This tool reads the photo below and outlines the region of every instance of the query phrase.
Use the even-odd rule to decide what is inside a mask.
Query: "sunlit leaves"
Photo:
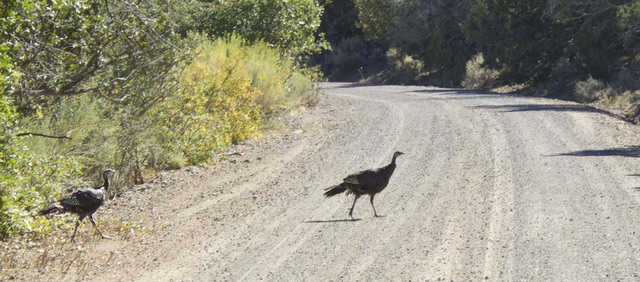
[[[326,47],[327,43],[321,37],[318,41],[315,35],[320,23],[320,17],[322,13],[322,6],[315,0],[291,0],[287,1],[275,0],[248,0],[226,1],[217,0],[211,3],[203,18],[201,29],[208,34],[214,36],[225,36],[232,33],[239,35],[251,42],[262,41],[266,42],[285,51],[290,55],[295,56],[317,52]]]
[[[317,50],[319,46],[314,34],[319,23],[320,7],[314,0],[269,1],[220,1],[207,5],[194,1],[172,0],[104,0],[7,0],[0,3],[0,96],[1,153],[0,158],[0,237],[32,231],[36,220],[29,216],[66,188],[63,182],[95,176],[100,169],[111,167],[118,171],[117,181],[127,184],[139,183],[156,170],[190,164],[210,163],[224,147],[258,135],[263,114],[274,114],[299,104],[311,104],[318,100],[310,78],[312,71],[302,75],[292,57]],[[228,41],[205,42],[195,54],[194,49],[200,39],[191,36],[202,14],[221,15],[220,25],[207,31],[220,31],[219,38],[229,38],[230,31],[244,32],[243,39],[234,37]],[[63,140],[16,136],[18,130],[70,136]],[[254,49],[247,48],[249,41],[260,46]],[[268,107],[260,107],[259,102],[271,101]]]
[[[232,144],[248,138],[257,133],[261,119],[259,108],[255,101],[260,92],[252,86],[249,74],[243,66],[248,63],[244,50],[239,39],[235,38],[228,42],[221,40],[214,42],[204,41],[198,50],[198,54],[183,72],[180,90],[155,109],[163,122],[167,139],[175,141],[167,145],[182,152],[192,163],[206,163],[212,161],[214,154],[223,148]]]

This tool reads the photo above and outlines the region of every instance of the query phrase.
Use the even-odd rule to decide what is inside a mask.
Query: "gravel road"
[[[139,194],[128,193],[106,207],[110,212],[134,204],[162,229],[149,234],[142,240],[101,240],[92,254],[97,262],[104,256],[115,256],[107,266],[98,266],[84,277],[91,280],[182,281],[605,281],[640,281],[640,151],[637,127],[586,106],[556,100],[423,87],[367,86],[324,84],[327,95],[318,107],[300,114],[288,135],[270,137],[233,148],[241,153],[213,168],[191,168],[166,174]],[[395,150],[403,151],[388,187],[376,197],[376,210],[385,217],[375,218],[367,197],[359,199],[354,211],[355,222],[347,219],[353,196],[322,197],[323,189],[341,181],[348,173],[388,165]]]

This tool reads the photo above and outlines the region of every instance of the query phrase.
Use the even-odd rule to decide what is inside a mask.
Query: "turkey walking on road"
[[[373,201],[376,194],[385,189],[389,182],[389,180],[396,167],[396,158],[404,153],[398,151],[394,153],[391,163],[384,167],[373,170],[366,170],[350,175],[343,179],[343,183],[327,188],[324,194],[325,197],[330,197],[342,193],[346,191],[346,195],[354,194],[355,198],[349,214],[349,216],[353,219],[352,213],[356,202],[359,197],[366,194],[370,195],[370,202],[374,212],[374,216],[378,217]]]
[[[109,238],[102,233],[98,228],[92,216],[104,202],[105,194],[109,187],[109,177],[116,171],[108,169],[103,172],[104,185],[93,188],[82,188],[68,196],[58,200],[58,202],[38,212],[38,215],[46,215],[56,213],[63,213],[70,212],[79,216],[72,236],[70,241],[74,241],[75,236],[78,226],[83,219],[88,216],[92,224],[101,236],[103,238]]]

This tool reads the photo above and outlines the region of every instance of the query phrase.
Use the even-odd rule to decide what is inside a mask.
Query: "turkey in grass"
[[[72,236],[70,241],[74,241],[75,236],[78,226],[83,219],[88,216],[90,221],[102,238],[110,238],[104,235],[98,228],[92,216],[104,202],[105,194],[109,188],[109,178],[115,171],[111,169],[103,170],[103,177],[104,181],[103,185],[93,188],[82,188],[67,196],[60,199],[55,203],[48,207],[39,211],[37,215],[45,215],[57,213],[65,213],[67,212],[75,214],[79,216]]]

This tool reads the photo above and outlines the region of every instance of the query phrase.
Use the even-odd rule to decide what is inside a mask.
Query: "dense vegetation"
[[[227,146],[259,135],[262,122],[295,107],[317,103],[318,92],[313,83],[318,78],[316,72],[301,65],[298,59],[323,47],[323,42],[316,32],[322,7],[312,0],[272,1],[246,0],[238,1],[143,0],[139,1],[115,0],[100,1],[78,0],[8,0],[0,4],[0,238],[6,238],[16,234],[42,231],[50,228],[47,221],[32,217],[34,212],[71,187],[90,184],[79,180],[99,181],[99,171],[110,166],[117,170],[117,188],[144,181],[145,177],[157,170],[193,164],[208,164]]]
[[[332,79],[349,79],[354,77],[381,76],[382,82],[428,84],[446,86],[470,85],[470,87],[521,84],[531,93],[572,98],[578,81],[606,84],[608,98],[640,87],[640,2],[631,0],[573,0],[569,1],[525,0],[399,1],[383,0],[334,0],[324,15],[339,14],[322,24],[333,48],[340,58],[370,58],[372,49],[379,48],[378,55],[385,54],[388,65],[371,69],[371,61],[351,59],[350,65],[340,65],[338,71],[331,69]],[[349,17],[351,24],[360,27],[363,33],[359,34],[336,23],[345,22],[345,16],[356,13],[358,18]],[[323,66],[334,66],[337,60],[323,60]],[[364,68],[365,73],[357,73]]]

